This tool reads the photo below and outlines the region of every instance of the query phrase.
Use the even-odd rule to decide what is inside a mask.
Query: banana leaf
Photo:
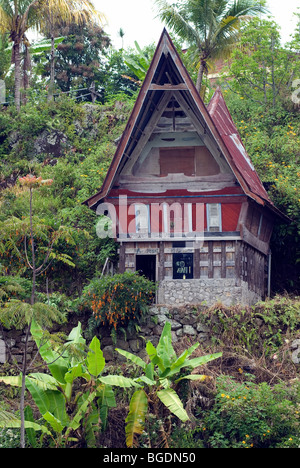
[[[157,395],[164,405],[175,415],[182,421],[184,422],[190,419],[189,418],[189,417],[185,410],[184,411],[183,405],[180,399],[177,394],[173,389],[169,388],[164,389],[157,392]]]
[[[99,376],[103,370],[105,366],[105,359],[103,355],[103,353],[100,347],[100,343],[97,337],[95,335],[90,343],[89,350],[86,361],[89,373],[95,377]]]
[[[109,376],[99,377],[99,381],[105,384],[107,384],[112,386],[116,386],[124,388],[137,387],[142,387],[133,379],[122,376],[114,375],[107,375]]]
[[[141,367],[145,370],[146,368],[146,363],[139,357],[127,351],[116,348],[116,350],[117,352],[125,357],[130,360],[137,365]]]
[[[145,419],[148,408],[148,401],[147,396],[143,390],[137,390],[133,395],[130,402],[129,411],[128,415],[126,419],[126,430],[125,428],[126,436],[126,443],[127,447],[133,447],[135,443],[135,434],[142,434],[144,427]]]

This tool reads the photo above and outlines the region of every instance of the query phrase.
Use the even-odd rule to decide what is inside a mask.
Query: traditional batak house
[[[112,235],[119,244],[119,272],[139,271],[158,284],[157,302],[161,304],[196,303],[204,302],[211,304],[220,301],[228,305],[233,303],[252,304],[265,296],[268,283],[269,245],[273,224],[284,217],[272,203],[248,156],[219,89],[215,93],[207,108],[203,103],[166,30],[164,30],[136,102],[111,164],[100,192],[84,202],[99,214],[107,214],[112,220]]]

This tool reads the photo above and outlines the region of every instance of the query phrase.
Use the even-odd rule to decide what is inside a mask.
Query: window
[[[221,204],[208,204],[206,205],[207,215],[207,231],[210,232],[221,232],[222,230],[222,223],[221,208]]]
[[[192,279],[193,277],[193,254],[191,253],[174,253],[173,256],[173,279]]]
[[[151,233],[150,222],[150,206],[148,205],[140,204],[136,204],[135,207],[135,215],[136,229],[136,233],[147,234]]]

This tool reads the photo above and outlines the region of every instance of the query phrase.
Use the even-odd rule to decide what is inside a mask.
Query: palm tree
[[[214,58],[226,53],[233,45],[236,41],[238,37],[241,19],[245,19],[267,11],[264,6],[265,0],[180,0],[175,4],[170,5],[167,0],[155,0],[159,10],[158,17],[182,39],[187,43],[192,54],[196,61],[198,68],[196,87],[200,94],[204,72],[207,73],[207,63],[209,59]]]
[[[40,29],[50,18],[59,17],[63,21],[69,22],[74,21],[80,21],[84,18],[90,18],[92,14],[97,14],[91,0],[0,0],[0,32],[5,33],[9,33],[9,39],[13,42],[12,61],[15,65],[15,104],[18,111],[20,110],[21,98],[21,56],[20,49],[22,44],[28,47],[28,42],[26,37],[26,33],[30,28]],[[52,50],[53,58],[54,63],[54,54]],[[53,40],[53,48],[54,46],[54,38]]]
[[[122,42],[121,48],[123,51],[124,45],[124,39],[125,33],[123,29],[121,27],[118,32],[118,36],[120,37]]]
[[[12,55],[12,62],[15,66],[15,104],[18,110],[20,109],[21,95],[20,89],[21,87],[21,51],[20,51],[22,44],[26,43],[26,32],[37,24],[38,20],[36,13],[36,5],[40,0],[16,0],[13,2],[9,0],[0,0],[0,33],[9,33],[9,39],[13,42]]]

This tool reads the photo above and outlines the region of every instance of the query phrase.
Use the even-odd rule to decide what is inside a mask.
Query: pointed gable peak
[[[218,128],[219,126],[219,132],[224,135],[236,134],[239,138],[242,144],[241,138],[227,106],[223,94],[219,85],[216,90],[207,107],[208,111],[212,118],[215,123],[219,123]]]
[[[145,80],[147,82],[158,86],[171,85],[177,85],[186,82],[188,75],[175,47],[165,27],[160,38],[154,55]]]

